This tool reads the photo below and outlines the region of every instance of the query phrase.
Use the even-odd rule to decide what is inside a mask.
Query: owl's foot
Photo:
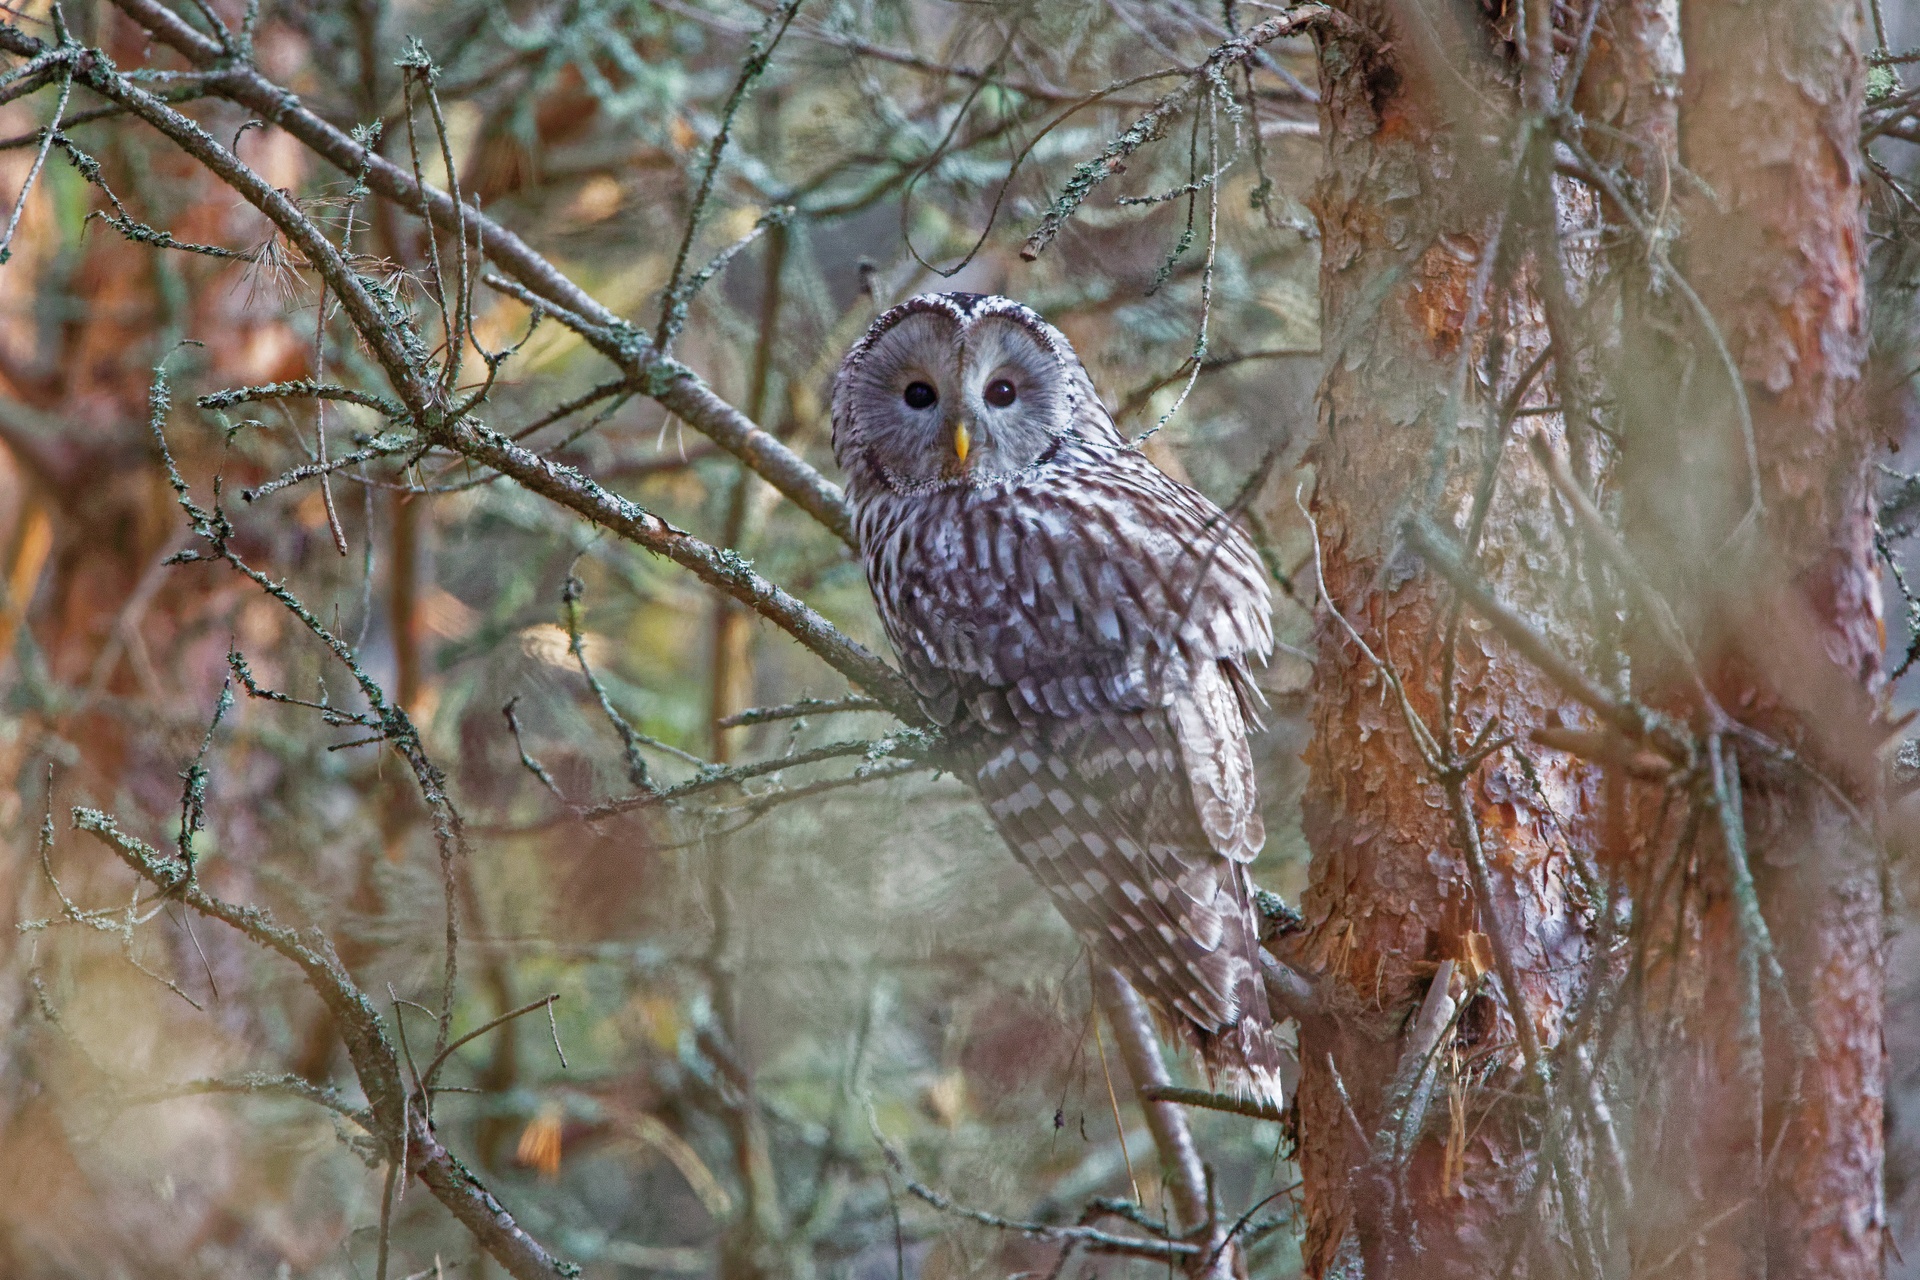
[[[1255,888],[1253,895],[1254,906],[1261,919],[1261,943],[1268,946],[1277,939],[1304,930],[1304,916],[1279,895],[1264,889]]]

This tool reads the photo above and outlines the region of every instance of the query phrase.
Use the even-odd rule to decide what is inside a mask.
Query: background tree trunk
[[[1852,6],[1693,5],[1682,33],[1673,5],[1602,5],[1590,42],[1576,13],[1546,28],[1547,5],[1491,23],[1403,8],[1348,7],[1386,46],[1323,42],[1322,296],[1327,358],[1314,511],[1327,582],[1305,816],[1314,865],[1291,961],[1323,975],[1324,1016],[1302,1027],[1300,1113],[1310,1275],[1640,1274],[1685,1262],[1696,1275],[1868,1275],[1880,1268],[1881,908],[1875,834],[1880,634],[1865,424],[1851,407],[1865,349],[1860,176],[1861,16]],[[1653,786],[1617,750],[1610,770],[1551,748],[1591,737],[1594,715],[1507,643],[1405,548],[1406,522],[1424,511],[1466,552],[1463,566],[1537,644],[1674,718],[1699,750]],[[1472,984],[1447,1052],[1448,1105],[1421,1111],[1404,1089],[1409,1016],[1437,963],[1449,958]],[[1573,509],[1576,488],[1619,524],[1633,565]],[[1567,235],[1602,219],[1619,248],[1593,256]],[[1576,103],[1585,121],[1556,145],[1557,101]],[[1480,733],[1516,739],[1478,763],[1469,747]],[[1716,778],[1739,802],[1715,806]]]
[[[1657,1158],[1666,1168],[1722,1169],[1721,1186],[1697,1174],[1690,1211],[1728,1224],[1690,1247],[1707,1273],[1848,1277],[1880,1274],[1882,1263],[1882,901],[1874,834],[1859,821],[1877,811],[1881,631],[1869,470],[1872,429],[1857,398],[1866,351],[1860,131],[1865,13],[1849,4],[1735,4],[1722,1],[1685,6],[1686,75],[1681,85],[1680,158],[1713,195],[1687,191],[1681,262],[1731,350],[1751,417],[1757,477],[1748,466],[1734,388],[1711,363],[1694,371],[1691,391],[1629,422],[1625,478],[1639,558],[1665,598],[1679,602],[1712,697],[1736,719],[1791,748],[1806,764],[1788,767],[1754,744],[1729,740],[1740,770],[1748,857],[1787,982],[1791,1013],[1777,990],[1764,992],[1765,1012],[1728,1000],[1744,945],[1721,859],[1710,858],[1698,892],[1696,954],[1707,1019],[1692,1020],[1670,1052],[1723,1069],[1673,1115],[1750,1115],[1737,1145],[1705,1126],[1670,1125]],[[1636,663],[1636,682],[1649,700],[1670,704],[1684,676],[1668,654]],[[1735,1064],[1764,1049],[1765,1087]],[[1747,516],[1756,493],[1765,515]]]
[[[1550,1049],[1580,993],[1587,945],[1572,859],[1593,857],[1595,774],[1567,756],[1499,753],[1461,778],[1454,811],[1445,781],[1420,747],[1380,662],[1400,673],[1410,705],[1448,754],[1465,754],[1476,734],[1579,721],[1582,712],[1459,606],[1401,545],[1401,522],[1433,502],[1453,515],[1462,542],[1476,531],[1480,570],[1505,598],[1521,600],[1571,652],[1581,645],[1559,581],[1540,566],[1567,562],[1572,548],[1550,517],[1544,480],[1524,451],[1508,447],[1497,404],[1547,345],[1546,316],[1524,259],[1526,230],[1503,209],[1500,156],[1479,141],[1499,120],[1462,128],[1450,76],[1481,77],[1497,90],[1501,73],[1481,32],[1442,32],[1389,9],[1349,10],[1393,45],[1384,56],[1328,43],[1321,59],[1327,171],[1318,196],[1326,363],[1315,511],[1331,616],[1322,620],[1305,823],[1315,857],[1295,959],[1324,976],[1329,1017],[1302,1030],[1301,1120],[1310,1270],[1317,1276],[1364,1257],[1367,1275],[1489,1275],[1541,1174],[1539,1125],[1491,1091],[1473,1090],[1390,1171],[1372,1159],[1376,1130],[1391,1121],[1388,1091],[1403,1054],[1402,1028],[1438,963],[1451,959],[1482,994],[1467,1004],[1452,1051],[1462,1079],[1511,1090],[1524,1075],[1522,1042]],[[1512,961],[1526,1033],[1521,1037],[1491,972],[1502,949]],[[1494,899],[1479,900],[1461,839],[1473,830],[1484,845]],[[1492,368],[1499,392],[1456,396],[1472,365]],[[1547,399],[1538,381],[1520,397],[1536,407]]]

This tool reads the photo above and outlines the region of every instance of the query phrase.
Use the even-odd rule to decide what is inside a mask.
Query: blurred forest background
[[[269,494],[247,492],[314,456],[317,406],[336,457],[381,441],[377,408],[296,398],[198,409],[202,393],[292,380],[351,381],[369,362],[284,237],[203,167],[75,91],[63,127],[121,204],[57,148],[38,171],[0,268],[0,530],[5,555],[4,896],[13,926],[0,935],[0,1270],[9,1275],[374,1275],[383,1175],[359,1131],[278,1079],[339,1084],[347,1067],[334,1019],[284,960],[151,894],[130,899],[126,871],[69,828],[69,807],[92,804],[162,850],[180,835],[183,769],[204,769],[192,839],[201,883],[325,935],[418,1058],[434,1040],[444,931],[435,819],[405,765],[363,728],[234,687],[231,650],[264,689],[362,711],[347,674],[285,608],[223,565],[165,563],[193,540],[148,431],[155,365],[174,387],[166,440],[203,507],[219,475],[236,550],[348,642],[445,774],[469,836],[455,1032],[552,993],[550,1008],[463,1045],[444,1068],[434,1122],[532,1234],[594,1275],[965,1275],[1047,1268],[1056,1249],[933,1213],[886,1168],[866,1110],[925,1182],[1008,1217],[1064,1221],[1101,1193],[1165,1209],[1155,1160],[1070,933],[956,782],[886,754],[890,715],[845,710],[723,730],[744,709],[848,696],[843,676],[677,567],[473,466],[378,457]],[[1155,425],[1180,397],[1209,291],[1206,365],[1149,447],[1156,462],[1227,503],[1270,450],[1278,452],[1253,507],[1278,571],[1298,574],[1307,545],[1294,499],[1317,373],[1316,244],[1304,199],[1317,172],[1310,47],[1284,40],[1234,78],[1235,108],[1148,154],[1036,264],[1016,251],[1065,178],[1167,87],[1128,78],[1199,61],[1255,10],[1124,0],[1097,6],[818,1],[799,7],[737,114],[726,109],[768,14],[751,4],[633,0],[272,3],[251,31],[256,65],[342,129],[379,122],[383,152],[442,188],[449,177],[422,89],[401,63],[429,56],[458,188],[614,311],[651,330],[718,131],[731,128],[690,253],[696,266],[759,231],[690,302],[675,354],[754,420],[831,474],[825,395],[838,358],[882,307],[930,287],[1009,292],[1066,330],[1130,434]],[[658,403],[622,387],[553,417],[608,376],[593,349],[513,295],[474,288],[472,335],[488,351],[520,344],[491,390],[485,420],[715,544],[734,548],[872,650],[886,654],[855,555]],[[424,232],[257,116],[175,73],[147,80],[336,235],[347,234],[399,304],[432,313],[435,264]],[[1304,858],[1296,810],[1310,587],[1278,604],[1283,650],[1264,678],[1277,712],[1260,744],[1269,831],[1261,883],[1297,890]],[[1279,1125],[1195,1112],[1224,1211],[1236,1216],[1294,1181]],[[473,1241],[421,1190],[393,1205],[393,1273],[485,1274]],[[52,94],[0,106],[0,188],[18,194],[35,165]],[[168,63],[113,5],[77,3],[63,22],[124,67]],[[642,775],[685,792],[582,822],[573,810],[631,794]],[[1255,1271],[1282,1276],[1298,1265],[1290,1231],[1272,1230],[1253,1249]],[[44,37],[53,13],[37,0],[7,17]],[[200,1093],[191,1082],[253,1078],[252,1095]],[[169,252],[140,223],[219,252]],[[1191,187],[1221,165],[1217,201]],[[737,781],[712,768],[767,761]]]
[[[827,391],[839,358],[881,309],[929,288],[1007,293],[1069,335],[1120,424],[1160,466],[1234,509],[1273,572],[1278,653],[1260,678],[1273,710],[1256,744],[1269,838],[1254,878],[1294,902],[1310,883],[1302,803],[1315,657],[1335,651],[1304,508],[1329,392],[1375,349],[1341,334],[1342,368],[1322,370],[1322,219],[1342,193],[1313,35],[1232,42],[1284,11],[1255,0],[259,0],[0,2],[0,820],[0,1273],[9,1276],[467,1276],[572,1272],[752,1280],[1211,1272],[1177,1236],[1161,1155],[1076,941],[860,647],[889,659],[856,556],[834,531]],[[1906,60],[1920,24],[1897,2],[1875,9],[1870,251],[1875,371],[1916,366],[1914,195],[1899,183],[1920,133]],[[1233,1267],[1264,1278],[1318,1271],[1296,1159],[1299,1122],[1189,1109]],[[1920,966],[1905,924],[1910,860],[1887,863],[1889,1108],[1883,1214],[1890,1272],[1920,1276]],[[1521,340],[1461,346],[1490,369],[1470,397],[1515,420],[1558,421],[1577,377]],[[1463,1177],[1468,1130],[1496,1157],[1513,1134],[1466,1082],[1498,1095],[1505,1042],[1447,1076],[1445,1181]],[[1520,9],[1546,14],[1571,103],[1602,4],[1458,5],[1511,53]],[[1587,226],[1599,198],[1564,200],[1570,261],[1655,261]],[[1878,534],[1889,567],[1913,531],[1920,485],[1889,472]],[[1091,1229],[1095,1208],[1138,1248],[1076,1254],[1015,1224]],[[1434,211],[1383,165],[1364,176],[1414,207],[1384,208],[1367,231],[1403,238]],[[1908,381],[1873,383],[1874,431],[1894,446],[1917,420]],[[513,241],[440,203],[433,236],[403,191],[448,190]],[[1480,289],[1512,261],[1442,237]],[[1478,294],[1430,313],[1431,339],[1482,321]],[[1888,609],[1890,668],[1910,650],[1912,603]],[[1544,597],[1574,572],[1531,546]],[[1661,1274],[1685,1244],[1641,1253],[1631,1274]],[[1491,987],[1490,961],[1469,972],[1459,1011]],[[519,445],[456,436],[465,413]],[[1390,52],[1313,6],[1350,47]],[[1169,1051],[1175,1084],[1205,1085]]]

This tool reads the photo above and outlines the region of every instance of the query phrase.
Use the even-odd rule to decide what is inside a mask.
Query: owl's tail
[[[1231,1024],[1210,1028],[1185,1020],[1185,1029],[1215,1090],[1264,1104],[1277,1112],[1285,1108],[1288,1083],[1297,1074],[1291,1049],[1280,1039],[1259,968],[1260,947],[1256,925],[1250,920],[1235,925],[1248,930],[1249,937],[1233,940],[1232,955],[1249,958],[1247,963],[1235,965],[1233,993],[1238,1016]]]
[[[1247,1012],[1232,1026],[1210,1032],[1194,1026],[1190,1037],[1195,1043],[1202,1063],[1216,1091],[1259,1103],[1277,1112],[1285,1109],[1288,1078],[1294,1074],[1291,1052],[1279,1041],[1270,1014],[1263,1007]]]

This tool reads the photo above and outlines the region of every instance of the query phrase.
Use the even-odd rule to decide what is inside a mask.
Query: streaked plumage
[[[927,712],[958,741],[994,823],[1085,941],[1190,1037],[1211,1071],[1278,1103],[1280,1058],[1259,972],[1259,928],[1246,867],[1264,840],[1246,735],[1258,701],[1247,663],[1271,652],[1270,590],[1257,555],[1210,500],[1166,476],[1120,436],[1065,337],[1026,308],[1003,298],[941,293],[912,299],[880,317],[843,363],[833,395],[834,451],[849,479],[870,586],[889,636]]]

